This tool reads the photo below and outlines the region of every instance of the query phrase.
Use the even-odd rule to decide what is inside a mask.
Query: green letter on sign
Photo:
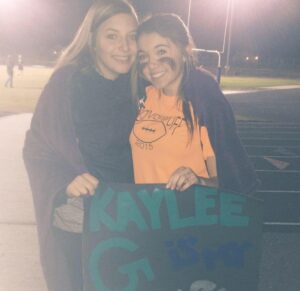
[[[102,254],[106,251],[113,248],[119,248],[127,250],[133,252],[138,248],[136,244],[129,240],[121,237],[117,237],[99,243],[93,251],[90,256],[89,261],[89,270],[90,274],[94,287],[99,291],[110,291],[104,284],[99,274],[101,272],[101,268],[98,268],[98,263],[101,259]],[[142,271],[145,275],[148,281],[152,281],[154,279],[154,275],[151,267],[147,259],[143,258],[143,259],[135,261],[129,264],[118,267],[119,272],[128,275],[129,281],[128,285],[121,291],[136,291],[138,284],[138,271]]]
[[[118,226],[116,221],[114,221],[112,217],[106,213],[106,208],[112,200],[115,194],[115,193],[110,187],[106,192],[100,195],[98,194],[94,195],[92,199],[91,204],[89,218],[89,229],[91,232],[95,232],[100,231],[101,222],[102,223],[109,229],[109,230],[114,231],[118,230]]]
[[[150,216],[151,224],[152,229],[160,229],[161,227],[160,217],[159,212],[164,195],[164,192],[161,190],[157,190],[152,193],[152,195],[150,195],[147,191],[143,190],[137,193],[137,194],[144,204],[148,211]]]
[[[118,192],[117,207],[118,223],[119,231],[126,231],[127,228],[130,222],[134,222],[139,229],[139,230],[144,231],[148,229],[148,228],[141,212],[136,203],[129,192],[120,192],[119,194]]]
[[[215,209],[216,205],[216,195],[217,193],[215,188],[201,188],[197,187],[195,191],[195,203],[196,209],[197,221],[199,225],[213,225],[218,223],[218,216],[214,214],[208,214],[209,210],[212,211]]]
[[[243,205],[246,201],[245,197],[240,196],[238,195],[223,193],[221,193],[220,203],[221,205],[220,217],[221,225],[224,225],[230,227],[241,227],[248,226],[249,222],[249,218],[250,217],[241,215],[243,209]]]

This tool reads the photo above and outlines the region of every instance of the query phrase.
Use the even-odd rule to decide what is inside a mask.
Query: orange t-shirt
[[[209,177],[205,161],[210,157],[214,157],[214,152],[211,146],[206,126],[199,128],[194,122],[194,132],[191,140],[182,110],[182,102],[177,100],[177,96],[162,96],[158,90],[151,86],[146,89],[147,97],[143,107],[140,111],[133,128],[130,136],[130,140],[132,151],[135,182],[139,184],[142,183],[167,183],[170,177],[175,170],[180,167],[189,167],[199,176],[207,178]]]

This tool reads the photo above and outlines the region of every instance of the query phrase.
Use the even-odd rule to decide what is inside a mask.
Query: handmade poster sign
[[[170,191],[159,185],[135,185],[114,184],[100,188],[94,196],[86,201],[83,249],[85,291],[231,291],[253,291],[257,290],[262,221],[262,203],[252,198],[232,193],[223,192],[213,188],[195,186],[184,192]]]

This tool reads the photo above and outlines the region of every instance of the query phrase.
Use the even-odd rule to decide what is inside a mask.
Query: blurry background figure
[[[24,70],[22,55],[18,55],[18,64],[17,62],[19,74],[20,76],[23,72],[23,68]]]
[[[7,74],[8,76],[6,81],[4,85],[6,87],[11,87],[12,89],[13,85],[14,69],[14,61],[12,57],[13,56],[8,55],[6,64]]]

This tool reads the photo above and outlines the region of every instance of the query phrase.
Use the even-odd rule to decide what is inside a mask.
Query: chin
[[[115,71],[119,74],[125,74],[129,72],[131,68],[131,66],[123,66],[125,67],[120,67],[115,69]]]

